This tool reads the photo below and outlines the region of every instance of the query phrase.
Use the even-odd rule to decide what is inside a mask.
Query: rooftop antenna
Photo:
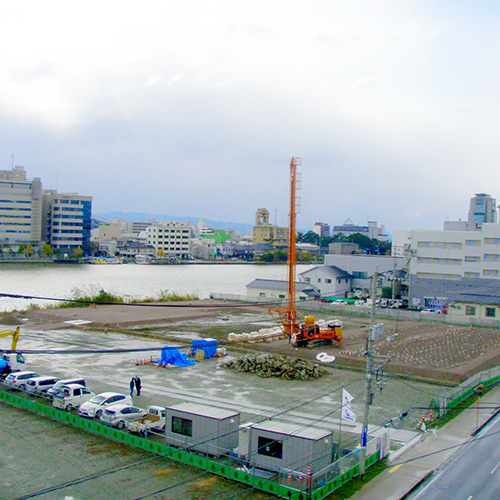
[[[13,171],[14,169],[14,154],[12,154],[12,167],[11,167]]]
[[[275,226],[277,226],[277,209],[275,209]]]

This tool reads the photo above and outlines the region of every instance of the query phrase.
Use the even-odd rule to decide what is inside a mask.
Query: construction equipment
[[[297,192],[300,188],[301,181],[300,176],[297,172],[297,167],[300,163],[300,159],[292,157],[290,163],[290,200],[289,223],[289,233],[287,267],[287,284],[286,309],[268,309],[295,347],[313,347],[331,344],[335,341],[342,346],[342,333],[343,327],[341,321],[336,320],[322,324],[316,324],[314,316],[306,316],[304,325],[298,323],[295,303],[296,298],[296,217],[300,210],[300,199]]]
[[[7,330],[0,330],[0,337],[13,336],[11,347],[11,351],[8,353],[1,354],[0,359],[0,376],[4,376],[13,371],[19,371],[23,366],[25,362],[24,356],[20,353],[15,352],[19,338],[20,334],[20,327],[17,327],[17,329],[13,331]]]

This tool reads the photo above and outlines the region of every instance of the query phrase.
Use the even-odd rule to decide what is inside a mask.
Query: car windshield
[[[30,385],[36,385],[36,382],[35,381],[30,379],[30,380],[27,381],[27,384]]]
[[[106,398],[102,396],[96,396],[90,400],[89,403],[95,404],[99,404],[103,402]]]

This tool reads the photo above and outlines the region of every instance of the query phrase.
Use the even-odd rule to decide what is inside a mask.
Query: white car
[[[79,384],[68,384],[62,386],[54,396],[53,394],[52,402],[53,406],[60,409],[65,410],[69,412],[79,407],[86,402],[96,396],[96,394],[88,389],[84,386]]]
[[[81,405],[78,412],[80,416],[89,418],[100,417],[104,410],[105,409],[112,405],[120,403],[133,405],[131,396],[112,392],[105,392],[94,397]]]
[[[105,409],[100,417],[100,421],[104,424],[123,429],[128,421],[142,418],[146,416],[147,414],[146,410],[127,404],[115,404]]]
[[[41,376],[37,377],[31,378],[26,381],[26,391],[32,394],[37,394],[45,392],[54,386],[59,380],[59,378],[51,376]]]
[[[13,389],[25,390],[27,381],[28,379],[42,376],[37,373],[30,371],[25,371],[21,372],[15,372],[8,375],[4,381],[5,385]]]

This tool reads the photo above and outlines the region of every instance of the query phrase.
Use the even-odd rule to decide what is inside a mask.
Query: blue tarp
[[[206,352],[206,357],[209,358],[214,357],[217,353],[217,340],[213,339],[204,339],[200,340],[192,340],[192,350],[194,354],[198,350],[202,350]]]
[[[174,365],[180,367],[190,366],[195,364],[196,362],[193,360],[188,359],[187,354],[180,352],[177,348],[169,347],[163,347],[161,353],[161,359],[159,360],[159,364],[169,364]]]

